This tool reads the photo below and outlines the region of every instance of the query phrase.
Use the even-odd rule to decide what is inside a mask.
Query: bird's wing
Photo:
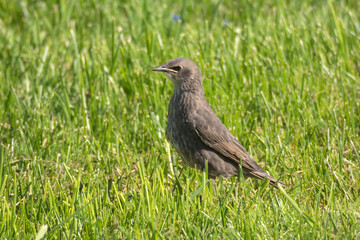
[[[197,109],[190,122],[191,126],[202,141],[205,144],[220,154],[226,157],[239,164],[241,160],[242,167],[249,171],[252,176],[263,179],[261,178],[267,177],[262,173],[265,173],[263,169],[253,160],[249,154],[240,143],[228,130],[216,115],[209,105],[209,107]]]

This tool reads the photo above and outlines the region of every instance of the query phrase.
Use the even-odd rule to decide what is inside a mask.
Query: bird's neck
[[[184,86],[186,87],[175,87],[174,89],[174,93],[175,93],[179,95],[183,94],[184,93],[189,93],[197,95],[204,95],[204,91],[202,86],[200,87],[188,87]]]
[[[173,82],[175,90],[176,91],[180,92],[178,93],[185,92],[191,92],[191,93],[204,95],[204,92],[201,79],[192,78],[188,78],[190,79],[179,81],[175,81]]]

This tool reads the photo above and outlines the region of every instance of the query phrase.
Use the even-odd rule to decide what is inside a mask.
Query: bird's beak
[[[157,66],[159,67],[155,67],[150,70],[154,71],[165,72],[171,72],[176,73],[178,72],[172,69],[167,68],[162,66]]]

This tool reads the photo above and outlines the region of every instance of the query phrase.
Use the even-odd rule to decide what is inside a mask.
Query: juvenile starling
[[[272,185],[279,185],[286,186],[283,182],[279,182],[274,178],[266,173],[253,159],[240,143],[229,131],[219,119],[205,98],[200,70],[194,62],[188,59],[182,58],[175,58],[158,67],[152,68],[153,71],[163,72],[172,82],[174,86],[174,91],[170,103],[168,111],[168,124],[166,130],[166,136],[168,140],[174,147],[185,163],[202,171],[205,169],[205,162],[208,161],[208,174],[209,178],[214,179],[217,177],[225,178],[239,175],[239,163],[245,178],[251,177],[261,179],[268,179]]]

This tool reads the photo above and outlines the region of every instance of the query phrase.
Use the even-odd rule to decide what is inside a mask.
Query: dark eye
[[[182,67],[180,66],[173,66],[175,67],[171,67],[171,69],[177,71],[177,72],[181,70]]]

